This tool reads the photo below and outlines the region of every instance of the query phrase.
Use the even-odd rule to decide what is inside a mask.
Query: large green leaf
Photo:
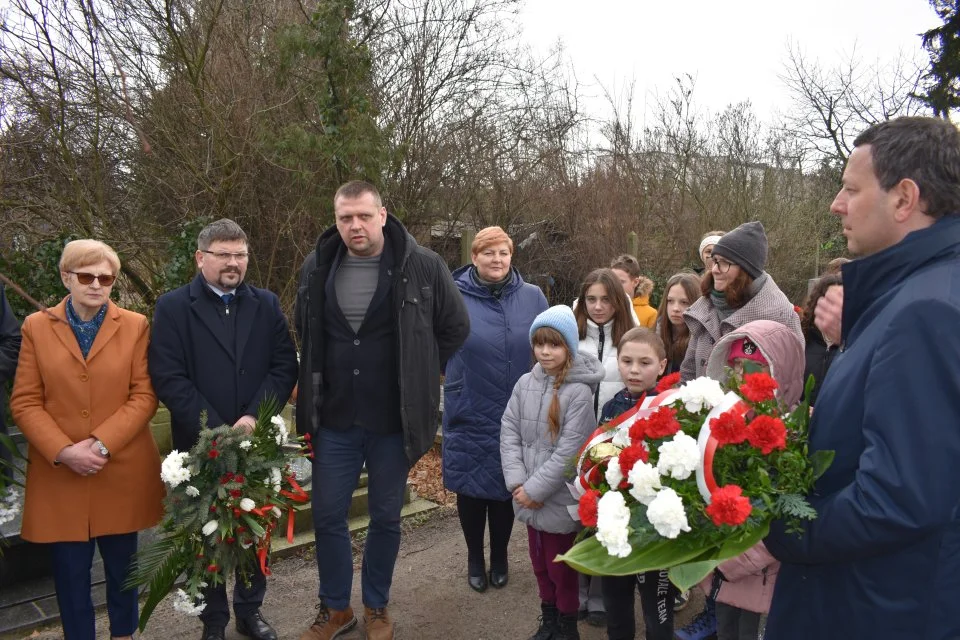
[[[722,562],[715,559],[690,562],[669,568],[669,578],[682,592],[690,589],[701,581]]]
[[[681,590],[688,590],[701,581],[723,561],[737,556],[749,549],[762,540],[769,532],[770,523],[768,521],[741,537],[728,539],[720,548],[711,550],[695,560],[681,564],[669,567],[669,575],[672,582]]]
[[[812,466],[814,480],[819,479],[831,465],[835,457],[835,451],[831,450],[819,450],[810,455],[810,462]]]
[[[720,546],[698,543],[688,536],[672,540],[664,539],[641,546],[634,546],[632,553],[626,558],[618,558],[610,555],[596,539],[592,537],[577,544],[567,553],[557,557],[557,561],[563,561],[579,572],[591,575],[627,575],[661,569],[670,569],[670,580],[683,590],[688,589],[704,578],[722,561],[739,555],[764,538],[769,533],[769,522],[765,522],[760,526],[739,536],[729,538]]]
[[[688,539],[679,538],[675,540],[664,539],[635,548],[627,558],[612,557],[594,536],[577,544],[568,552],[557,557],[557,561],[563,561],[579,572],[590,575],[609,575],[613,576],[630,575],[646,571],[668,568],[677,564],[689,561],[703,554],[708,549],[693,543]]]

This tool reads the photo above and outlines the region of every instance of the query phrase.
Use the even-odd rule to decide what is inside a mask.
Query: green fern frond
[[[802,496],[798,494],[786,494],[780,496],[777,500],[774,506],[774,510],[780,513],[782,517],[810,520],[816,519],[817,513],[810,505],[808,501]]]

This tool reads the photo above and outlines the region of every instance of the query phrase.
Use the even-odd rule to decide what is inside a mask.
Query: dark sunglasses
[[[116,278],[114,275],[107,274],[99,275],[83,272],[71,272],[70,273],[76,276],[79,283],[85,285],[89,285],[93,283],[94,279],[98,280],[99,284],[104,287],[109,287],[115,282]]]

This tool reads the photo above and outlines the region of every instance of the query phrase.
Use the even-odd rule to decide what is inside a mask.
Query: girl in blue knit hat
[[[593,394],[604,373],[598,358],[588,353],[578,353],[578,328],[572,310],[565,306],[554,306],[537,316],[531,326],[529,337],[537,364],[517,382],[503,416],[500,441],[501,461],[507,489],[512,492],[517,519],[527,524],[530,557],[538,584],[542,612],[538,631],[530,640],[578,640],[577,615],[579,604],[578,574],[565,564],[553,562],[556,556],[569,550],[580,527],[567,510],[576,503],[566,484],[572,469],[570,462],[597,425],[593,405]]]

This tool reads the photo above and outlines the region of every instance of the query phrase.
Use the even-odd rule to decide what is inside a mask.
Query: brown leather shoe
[[[394,636],[394,624],[390,619],[386,608],[373,608],[365,607],[365,618],[366,636],[368,640],[393,640]]]
[[[349,606],[344,610],[336,610],[330,609],[322,602],[317,606],[318,612],[316,619],[310,628],[300,636],[300,640],[332,640],[343,636],[356,626],[358,620]]]

